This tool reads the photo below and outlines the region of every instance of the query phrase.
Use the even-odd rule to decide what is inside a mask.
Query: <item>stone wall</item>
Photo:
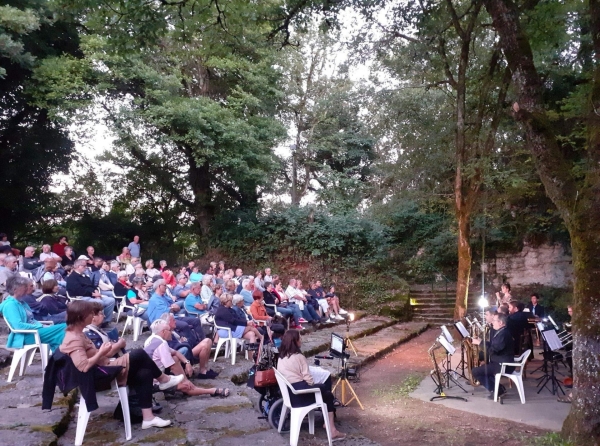
[[[484,270],[489,279],[493,280],[494,285],[499,286],[503,281],[507,281],[514,287],[536,284],[560,288],[567,288],[572,286],[573,274],[572,257],[561,244],[548,245],[548,244],[535,247],[526,244],[520,253],[497,254],[495,259],[490,259],[484,266]]]

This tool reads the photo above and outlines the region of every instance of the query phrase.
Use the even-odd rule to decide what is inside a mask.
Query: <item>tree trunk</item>
[[[209,164],[207,160],[201,165],[197,165],[192,156],[189,160],[190,169],[189,172],[189,180],[194,196],[193,211],[195,215],[197,224],[201,232],[201,236],[207,236],[210,231],[210,226],[214,216],[214,205],[212,202],[212,193],[210,177]]]
[[[456,299],[454,313],[454,319],[458,320],[462,318],[466,315],[467,308],[468,292],[472,259],[472,252],[470,244],[470,212],[457,212],[458,230],[458,268],[456,294]]]
[[[586,170],[583,181],[576,181],[572,176],[572,164],[561,150],[561,146],[545,111],[542,97],[543,85],[535,67],[530,44],[520,24],[518,7],[510,0],[486,0],[486,8],[492,18],[519,93],[519,103],[514,105],[515,117],[524,124],[527,142],[547,194],[556,205],[569,231],[573,254],[574,275],[573,360],[574,384],[571,410],[563,426],[562,434],[576,445],[591,445],[600,443],[600,334],[600,209],[600,9],[599,0],[590,0],[589,4],[596,63],[590,100],[587,124],[588,141]]]

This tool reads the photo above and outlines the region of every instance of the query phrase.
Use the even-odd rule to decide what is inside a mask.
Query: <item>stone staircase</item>
[[[409,296],[413,310],[413,321],[420,322],[426,322],[435,325],[441,325],[453,322],[453,318],[455,303],[456,283],[449,283],[447,287],[443,283],[432,286],[431,284],[423,285],[411,285],[409,292]],[[469,293],[468,304],[468,313],[471,313],[477,309],[477,302],[480,296],[479,291],[471,289]]]

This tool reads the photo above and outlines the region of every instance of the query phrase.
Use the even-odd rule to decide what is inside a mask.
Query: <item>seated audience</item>
[[[243,318],[247,321],[248,321],[252,320],[251,316],[248,314],[245,308],[245,305],[244,298],[240,295],[237,294],[233,296],[232,304],[232,309],[234,310],[238,317]]]
[[[185,311],[172,299],[167,296],[166,291],[167,289],[165,281],[161,279],[153,283],[154,292],[149,301],[147,311],[150,324],[158,319],[164,314],[170,312],[179,316],[175,319],[177,332],[188,340],[193,347],[205,339],[205,336],[200,323],[197,317],[188,317],[182,316]]]
[[[338,295],[337,297],[335,286],[331,285],[329,289],[329,292],[324,295],[328,303],[332,308],[335,314],[339,316],[342,315],[342,316],[347,314],[347,311],[341,308]],[[316,280],[317,289],[322,289],[321,280]],[[336,319],[340,320],[339,318]]]
[[[201,286],[199,282],[193,282],[190,288],[189,293],[185,299],[184,304],[185,309],[188,314],[197,315],[201,315],[207,313],[208,303],[204,303],[202,299],[200,294]]]
[[[64,267],[73,265],[76,259],[76,257],[72,247],[68,246],[67,245],[64,249],[64,255],[62,256],[61,265]]]
[[[127,306],[136,306],[139,308],[135,312],[135,316],[139,317],[148,322],[149,318],[147,311],[149,299],[149,296],[143,281],[141,278],[134,278],[131,289],[127,290],[125,297]],[[133,311],[127,308],[125,313],[129,314]]]
[[[189,355],[184,352],[181,353],[189,357],[198,363],[199,371],[195,378],[200,379],[214,379],[219,373],[208,368],[208,363],[210,356],[213,342],[207,338],[203,338],[195,345],[191,340],[181,335],[181,332],[178,332],[177,327],[178,321],[172,313],[166,313],[161,316],[162,320],[167,321],[174,337],[179,337],[176,341],[168,341],[169,345],[173,348],[180,351],[177,344],[184,342],[190,347]]]
[[[149,280],[155,281],[155,276],[157,281],[160,277],[156,277],[161,275],[161,271],[155,268],[154,263],[152,259],[150,259],[145,262],[146,270],[146,274]]]
[[[60,350],[71,357],[74,365],[79,371],[86,373],[95,366],[114,365],[123,367],[117,378],[119,386],[128,385],[134,389],[138,398],[143,418],[142,429],[169,426],[171,422],[155,416],[152,411],[152,402],[153,382],[155,378],[159,383],[159,390],[165,390],[176,386],[184,379],[183,375],[169,377],[160,371],[156,365],[143,349],[135,349],[112,361],[111,360],[116,353],[125,347],[125,342],[122,338],[117,343],[105,342],[98,350],[89,338],[83,333],[83,329],[91,323],[94,315],[94,306],[92,302],[84,301],[75,301],[70,304],[67,319],[68,328],[62,344]]]
[[[95,248],[92,246],[88,246],[86,249],[86,254],[83,255],[83,256],[86,261],[87,265],[91,270],[91,271],[95,271],[94,270]],[[77,259],[80,259],[82,256],[81,256]]]
[[[254,302],[250,307],[250,313],[253,319],[256,321],[267,323],[270,323],[271,319],[272,319],[267,313],[264,300],[263,293],[256,289],[253,293]]]
[[[331,390],[331,376],[322,384],[315,384],[309,369],[308,363],[301,351],[301,338],[298,330],[289,330],[283,335],[279,352],[279,357],[277,369],[296,390],[303,390],[318,387],[321,391],[323,401],[327,406],[328,417],[332,440],[335,441],[345,438],[345,434],[336,429],[334,422],[335,407],[334,405],[335,399]],[[315,398],[314,394],[301,394],[297,395],[289,392],[290,400],[293,407],[301,407],[310,405],[315,403]]]
[[[258,290],[262,293],[264,290],[264,286],[263,271],[259,270],[255,272],[254,285],[254,290]]]
[[[245,318],[240,317],[233,309],[233,296],[230,294],[223,294],[220,298],[221,304],[217,310],[215,316],[215,322],[217,326],[229,328],[231,331],[231,336],[238,339],[242,338],[247,340],[250,344],[250,348],[257,348],[257,339],[262,339],[262,335],[258,331],[253,325],[252,321],[249,321]],[[221,337],[228,337],[228,332],[223,329],[218,329],[218,335]]]
[[[0,254],[0,299],[4,299],[8,294],[6,287],[7,280],[11,277],[19,275],[16,271],[17,265],[17,261],[16,257],[12,255]]]
[[[121,254],[119,254],[116,258],[117,261],[124,267],[130,264],[132,259],[132,257],[129,251],[129,247],[123,247],[122,250]]]
[[[74,265],[73,272],[66,278],[66,290],[71,297],[81,297],[83,301],[97,300],[101,301],[104,309],[106,325],[111,321],[113,312],[115,305],[115,301],[114,297],[104,296],[99,292],[93,284],[90,278],[84,274],[87,268],[87,261],[79,258]]]
[[[172,340],[173,336],[173,332],[168,321],[161,319],[157,319],[151,326],[152,335],[145,342],[144,349],[153,360],[159,368],[167,374],[183,374],[187,377],[178,385],[176,389],[188,395],[206,395],[226,397],[230,394],[229,389],[217,388],[199,388],[192,384],[188,378],[193,378],[193,368],[191,362],[182,354],[169,346],[168,341]],[[200,379],[213,379],[219,374],[212,370],[206,369],[204,373],[200,372]]]
[[[29,279],[17,275],[8,278],[7,285],[8,296],[0,305],[0,311],[13,329],[18,330],[37,330],[41,343],[49,344],[51,351],[56,350],[61,344],[65,335],[66,324],[62,323],[50,326],[44,326],[38,321],[34,319],[32,310],[27,303],[23,301],[31,282]],[[30,333],[15,333],[11,331],[8,337],[6,344],[7,348],[22,348],[26,345],[34,344],[35,340],[34,335]]]
[[[127,272],[128,276],[130,276],[135,273],[135,270],[137,265],[141,265],[141,259],[137,257],[130,257],[130,262],[125,264],[125,271]]]
[[[89,338],[98,350],[105,343],[119,343],[123,346],[121,349],[116,351],[114,357],[119,357],[126,353],[125,349],[126,343],[123,338],[119,339],[118,332],[116,326],[106,333],[101,327],[104,321],[104,315],[102,305],[98,302],[92,302],[93,308],[93,316],[90,324],[89,324],[83,329],[83,333]]]
[[[177,278],[177,285],[173,289],[172,293],[178,303],[182,305],[190,292],[190,288],[188,284],[188,279],[187,275],[183,274],[178,274],[176,280]]]
[[[312,324],[317,324],[320,320],[320,318],[312,306],[306,305],[307,301],[306,297],[300,291],[296,289],[297,281],[293,278],[289,280],[289,284],[285,291],[285,295],[286,295],[290,303],[297,305],[300,310],[305,321]]]
[[[177,281],[173,273],[169,267],[165,266],[163,270],[162,271],[161,275],[167,286],[173,287],[177,285]]]
[[[217,284],[213,282],[213,276],[209,275],[204,275],[202,279],[201,296],[202,300],[206,303],[208,303],[213,294],[213,286]]]
[[[120,271],[116,274],[117,278],[117,281],[114,286],[113,290],[115,295],[120,297],[122,296],[126,296],[131,287],[127,277],[127,273],[124,271]]]
[[[199,270],[198,266],[194,266],[192,269],[192,271],[189,276],[189,280],[192,282],[199,282],[202,280],[203,276],[203,275]]]
[[[42,295],[36,299],[39,304],[41,309],[41,310],[47,314],[43,320],[48,320],[52,321],[56,324],[62,322],[66,322],[67,300],[65,296],[58,294],[59,286],[55,279],[49,279],[51,280],[44,281],[42,285]]]
[[[42,252],[40,255],[39,260],[43,262],[48,258],[54,259],[58,262],[61,262],[62,258],[57,254],[51,251],[51,246],[48,244],[44,244],[42,247]]]
[[[31,272],[36,269],[43,265],[43,262],[38,259],[35,255],[35,248],[31,246],[27,246],[24,251],[23,262],[23,270],[27,272]]]
[[[237,294],[240,294],[243,298],[244,304],[248,306],[250,306],[254,300],[252,297],[252,281],[249,279],[244,279],[242,282],[242,288],[240,292]]]

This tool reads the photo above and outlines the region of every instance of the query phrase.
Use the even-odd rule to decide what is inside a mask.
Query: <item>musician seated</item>
[[[514,345],[512,337],[506,326],[507,322],[507,316],[503,314],[498,314],[493,316],[493,327],[496,332],[493,336],[490,341],[486,343],[486,349],[489,353],[490,357],[490,362],[482,366],[473,368],[472,371],[473,378],[481,383],[490,393],[488,399],[494,399],[495,374],[500,373],[502,363],[510,363],[514,362]],[[499,387],[498,396],[501,396],[506,393],[505,387],[501,384]],[[505,370],[506,373],[513,373],[514,367],[508,366]],[[481,342],[481,339],[474,339],[473,343],[478,346]]]
[[[532,293],[530,297],[531,301],[527,306],[531,315],[541,319],[545,317],[545,309],[543,306],[539,305],[539,294],[535,293]]]
[[[525,332],[530,327],[529,320],[529,314],[524,312],[524,304],[516,301],[511,301],[509,304],[509,314],[507,323],[507,327],[513,338],[515,350],[513,354],[517,355],[521,354],[521,338]]]
[[[494,337],[495,331],[493,328],[493,318],[497,313],[494,309],[494,307],[486,307],[484,315],[485,317],[484,336],[484,340],[487,342]],[[479,349],[479,362],[488,362],[489,358],[489,352],[484,353],[483,349]],[[486,358],[485,353],[488,353]]]

